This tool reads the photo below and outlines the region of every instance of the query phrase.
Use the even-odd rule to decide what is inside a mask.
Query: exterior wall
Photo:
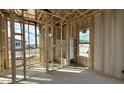
[[[114,24],[115,31],[114,29],[115,35],[115,40],[116,38],[115,42],[116,41],[114,46],[117,46],[115,47],[115,51],[114,55],[115,53],[115,58],[114,62],[113,66],[114,64],[113,69],[113,75],[115,75],[117,77],[122,77],[124,80],[124,74],[122,74],[122,70],[124,70],[124,51],[123,53],[124,47],[124,40],[123,42],[124,38],[124,19],[123,21],[124,17],[124,10],[115,10],[114,13],[115,17],[114,15],[115,23],[114,21],[115,26]]]
[[[94,18],[95,22],[94,20],[94,69],[100,72],[102,72],[113,76],[116,77],[124,79],[124,74],[122,74],[122,70],[124,70],[124,51],[123,53],[124,47],[124,41],[123,43],[124,37],[124,19],[124,10],[109,10],[104,13],[105,14],[96,15]]]
[[[109,74],[109,69],[111,58],[110,60],[111,52],[110,54],[111,50],[110,52],[111,46],[110,47],[111,41],[111,36],[110,38],[111,34],[111,16],[112,12],[110,11],[106,12],[104,14],[104,37],[105,35],[104,42],[104,72],[108,74]]]
[[[99,15],[95,16],[94,20],[95,18],[94,25],[94,68],[99,71],[101,71],[101,62],[100,64],[101,60],[100,62],[100,55],[101,57],[100,52],[100,39],[101,41],[100,36],[100,15]]]

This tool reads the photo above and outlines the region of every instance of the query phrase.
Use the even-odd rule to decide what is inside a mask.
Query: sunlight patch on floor
[[[12,82],[11,78],[8,78],[0,77],[0,83],[4,84],[11,83]]]
[[[52,79],[46,78],[44,78],[40,77],[42,78],[36,77],[30,77],[29,79],[37,80],[42,81],[52,81]]]
[[[29,81],[23,81],[19,82],[19,84],[39,84],[37,82]]]
[[[56,71],[65,72],[77,73],[81,73],[86,70],[79,70],[67,69],[60,69]]]
[[[45,68],[31,68],[30,71],[36,71],[41,72],[45,72]]]
[[[25,77],[22,75],[16,75],[16,78],[19,79],[23,79]],[[12,77],[12,75],[8,75],[5,77],[10,78]],[[29,76],[26,76],[26,78],[29,78]]]

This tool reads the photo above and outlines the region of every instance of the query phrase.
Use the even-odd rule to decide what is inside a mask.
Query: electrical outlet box
[[[124,74],[124,70],[122,70],[123,75]]]

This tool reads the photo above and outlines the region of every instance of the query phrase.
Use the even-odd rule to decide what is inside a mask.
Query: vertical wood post
[[[53,51],[54,47],[53,49],[54,45],[53,40],[53,25],[52,23],[51,28],[52,39],[51,43],[52,41],[52,71],[53,69],[53,64],[54,66],[53,59],[53,55],[54,55]]]
[[[4,27],[5,33],[4,31],[5,35],[4,33],[5,37],[5,69],[8,69],[9,67],[9,59],[8,55],[9,57],[8,48],[8,38],[7,25],[7,19],[8,18],[4,17]]]
[[[2,66],[1,68],[2,60],[2,16],[0,14],[0,74],[2,71]]]
[[[63,54],[62,43],[63,39],[62,38],[63,33],[62,35],[63,30],[63,26],[62,23],[60,28],[61,30],[61,67],[63,67]]]
[[[14,10],[11,10],[10,17],[10,24],[11,38],[11,58],[12,72],[12,83],[16,83],[16,67],[15,54],[15,37],[14,32],[15,34],[14,21]]]
[[[49,72],[49,64],[47,58],[47,33],[48,27],[46,23],[45,28],[45,38],[44,43],[45,41],[44,47],[45,51],[44,54],[46,66],[46,72]]]
[[[39,44],[40,50],[40,62],[42,66],[43,64],[43,32],[41,26],[41,24],[39,24],[39,28],[40,40],[40,44],[39,42],[40,46]]]
[[[94,18],[90,19],[92,20],[92,25],[90,33],[90,64],[89,66],[92,70],[94,67],[93,59],[94,57]]]
[[[70,63],[70,38],[69,27],[69,23],[67,21],[67,29],[66,27],[67,31],[67,38],[66,36],[67,44],[67,53],[66,51],[67,56],[66,58],[67,60],[67,65],[71,64]]]
[[[24,75],[24,79],[26,79],[26,59],[25,46],[25,42],[26,44],[25,39],[25,28],[24,15],[24,11],[22,11],[23,19],[23,26],[22,24],[23,28],[22,31],[23,29],[22,33],[23,31],[23,54],[24,58],[23,61],[24,61],[23,68],[24,66],[23,71]]]

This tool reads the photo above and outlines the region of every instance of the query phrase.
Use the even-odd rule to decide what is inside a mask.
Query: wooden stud
[[[45,44],[45,48],[44,46],[45,51],[44,53],[45,57],[44,55],[45,59],[46,67],[46,72],[49,72],[49,64],[47,60],[47,32],[48,28],[46,24],[45,31],[45,42],[44,40]]]
[[[43,66],[45,66],[45,41],[46,43],[45,38],[45,29],[47,28],[42,28],[42,38],[41,36],[42,40],[42,53],[43,57],[42,55],[43,59]]]
[[[66,26],[67,28],[66,27],[67,31],[67,35],[66,39],[67,43],[67,50],[66,48],[67,54],[66,52],[67,65],[71,64],[70,63],[70,35],[69,30],[69,26],[68,21]]]
[[[42,41],[41,42],[42,45],[41,46],[42,52],[41,50],[42,54],[42,63],[44,67],[45,65],[45,27],[46,26],[42,27],[41,38]]]
[[[80,24],[77,23],[76,31],[78,32],[76,32],[77,38],[77,64],[79,61],[79,30],[80,30],[78,25]]]
[[[8,52],[8,39],[7,26],[7,19],[4,15],[4,20],[3,18],[4,24],[3,23],[4,27],[3,30],[4,28],[4,57],[5,55],[4,60],[5,64],[4,62],[5,65],[4,66],[5,70],[9,68],[9,60],[8,55],[9,57]]]
[[[63,47],[62,43],[63,39],[62,40],[63,33],[62,35],[63,31],[63,26],[61,22],[61,28],[60,26],[61,32],[61,67],[63,67],[63,48],[62,45]]]
[[[25,23],[23,19],[22,25],[23,29],[22,28],[23,32],[22,30],[23,34],[23,57],[24,55],[23,61],[24,61],[23,66],[24,70],[23,68],[24,78],[25,80],[26,78],[26,55],[25,48],[26,50],[25,45],[26,47],[25,42],[26,44],[25,39]],[[24,11],[22,11],[23,18],[24,20]]]
[[[53,51],[54,47],[53,36],[53,32],[54,28],[53,30],[53,25],[52,23],[51,28],[52,40],[52,69],[53,71],[54,59],[53,61],[54,55],[53,57],[54,53]]]
[[[78,54],[78,48],[77,41],[78,43],[77,37],[78,39],[77,34],[78,32],[76,30],[76,23],[72,25],[75,26],[73,28],[74,32],[73,30],[74,40],[74,60],[76,65],[78,63],[77,59],[78,55],[77,52]]]
[[[45,33],[44,46],[44,55],[45,59],[44,60],[46,68],[46,72],[49,72],[49,63],[47,59],[47,37],[48,27],[48,23],[47,25],[48,19],[47,20],[48,16],[47,14],[46,17],[47,15],[45,27],[44,30],[45,28],[44,35]]]
[[[39,31],[40,41],[39,45],[40,43],[39,48],[40,46],[40,62],[42,66],[43,64],[43,31],[40,23],[39,26]]]
[[[28,23],[28,41],[29,47],[28,45],[29,49],[29,65],[31,61],[30,58],[30,53],[31,55],[30,50],[30,33],[29,35],[30,31],[29,22]]]
[[[2,71],[2,16],[0,14],[0,75]]]
[[[92,19],[92,25],[93,25],[90,32],[90,61],[89,68],[94,69],[94,65],[93,61],[94,55],[94,17],[92,17],[91,21]]]
[[[16,67],[15,54],[15,37],[14,32],[15,34],[14,21],[14,10],[11,10],[10,19],[10,24],[11,38],[11,59],[12,73],[12,83],[16,83]]]
[[[4,72],[4,68],[5,66],[4,62],[5,56],[5,36],[4,23],[4,15],[2,18],[2,59],[1,68],[2,72]]]

